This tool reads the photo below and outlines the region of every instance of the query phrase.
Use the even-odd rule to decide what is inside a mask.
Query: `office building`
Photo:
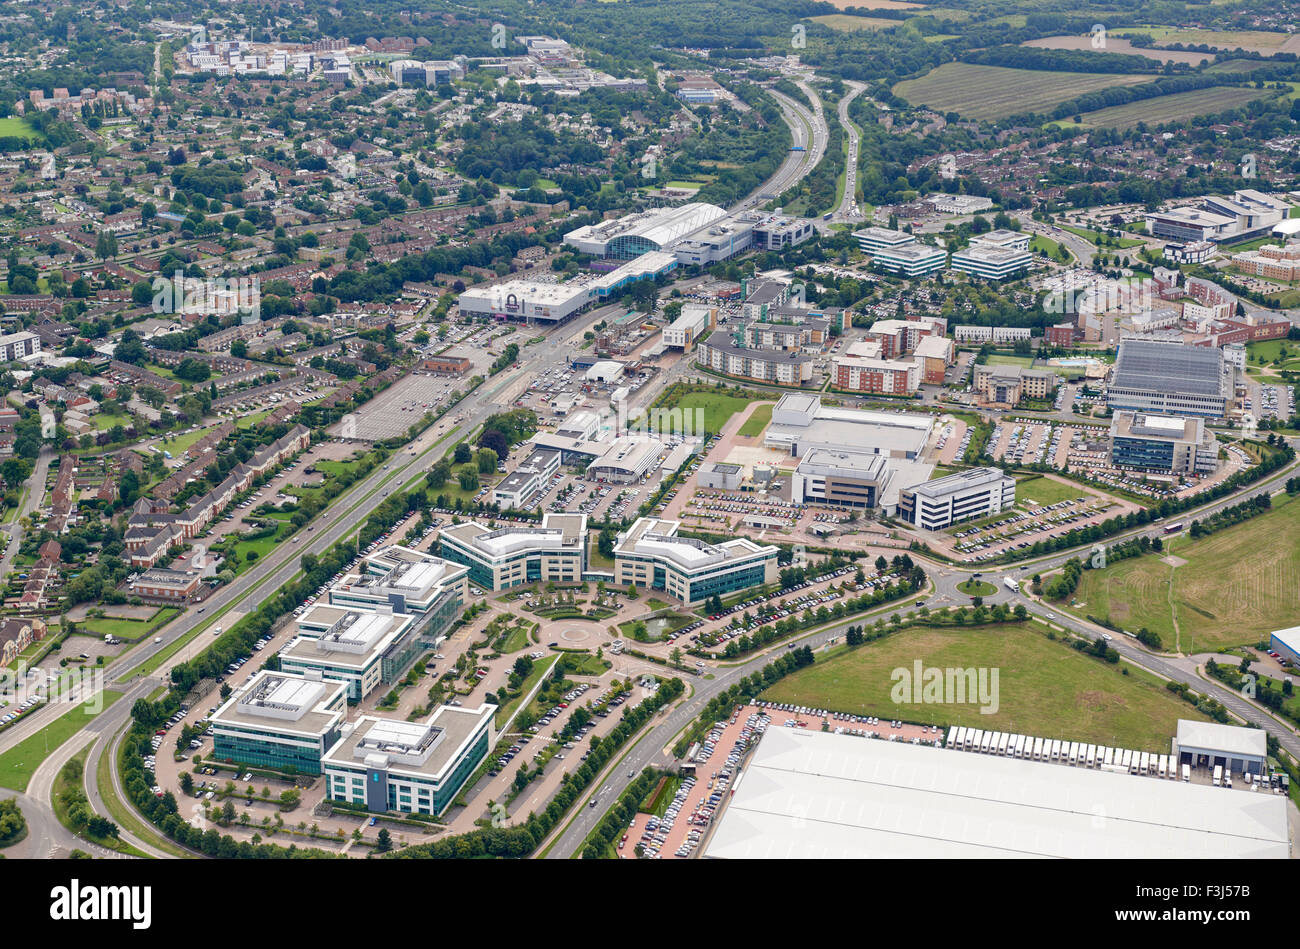
[[[1230,373],[1225,373],[1222,352],[1218,348],[1193,346],[1153,339],[1122,339],[1119,345],[1117,360],[1107,391],[1107,403],[1112,409],[1146,413],[1221,419],[1226,415],[1232,401],[1233,384]]]
[[[303,613],[297,621],[297,636],[279,652],[281,671],[306,676],[315,673],[324,680],[344,683],[348,689],[348,700],[354,703],[362,700],[381,684],[395,682],[407,670],[390,662],[386,667],[383,657],[400,653],[403,639],[414,622],[415,616],[395,614],[386,608],[367,610],[316,603]]]
[[[560,452],[544,449],[536,449],[498,484],[493,487],[493,501],[503,510],[515,509],[522,510],[529,508],[532,498],[543,490],[560,467]]]
[[[367,715],[346,726],[322,761],[329,800],[363,806],[372,813],[411,813],[435,816],[444,812],[490,751],[495,737],[494,720],[498,706],[486,703],[474,709],[443,705],[424,723]]]
[[[899,502],[899,516],[924,530],[941,530],[957,522],[999,513],[1015,505],[1015,480],[996,468],[976,468],[962,471],[902,490]]]
[[[214,740],[213,759],[242,766],[252,766],[294,774],[320,774],[323,755],[337,741],[347,706],[347,685],[340,682],[328,682],[318,677],[294,675],[281,672],[260,671],[233,693],[210,719]]]
[[[1218,443],[1201,418],[1117,411],[1113,415],[1110,428],[1112,466],[1183,475],[1203,475],[1213,473],[1217,464]]]
[[[528,583],[541,582],[578,583],[586,569],[587,515],[546,512],[540,527],[513,525],[494,530],[476,521],[450,525],[439,530],[439,552],[444,558],[467,567],[470,581],[484,589],[499,591]]]
[[[944,269],[948,261],[947,251],[941,248],[913,241],[913,242],[890,247],[883,247],[873,252],[871,258],[873,265],[892,273],[896,273],[909,278],[917,278]]]
[[[1017,366],[977,365],[974,372],[974,386],[983,404],[1001,407],[1013,407],[1026,399],[1042,401],[1052,398],[1058,383],[1058,375],[1053,371],[1029,369]]]
[[[694,303],[684,303],[677,319],[663,330],[663,345],[686,350],[691,349],[699,338],[716,326],[717,307]]]
[[[430,554],[394,544],[365,557],[362,573],[348,575],[329,591],[331,604],[376,609],[384,605],[399,614],[414,613],[425,614],[435,610],[447,609],[452,600],[458,608],[467,599],[466,571],[459,565]]]
[[[697,472],[697,483],[700,488],[727,490],[738,490],[743,482],[743,469],[741,465],[721,462],[703,462]]]
[[[871,226],[858,231],[853,232],[852,236],[858,240],[859,246],[863,251],[872,254],[884,250],[895,249],[915,242],[915,235],[903,231],[875,226]]]
[[[27,356],[35,355],[41,352],[41,339],[38,334],[30,332],[18,332],[10,334],[0,335],[0,363],[11,362],[20,360]]]
[[[975,195],[963,194],[949,194],[940,192],[927,197],[924,202],[932,207],[936,213],[959,215],[978,213],[993,208],[993,201],[989,198]]]
[[[995,246],[979,243],[973,243],[966,248],[953,253],[951,263],[952,269],[985,279],[994,280],[1002,280],[1019,274],[1028,270],[1032,262],[1032,254],[1027,250],[1023,250],[1008,246]]]
[[[1170,238],[1185,244],[1190,243],[1216,242],[1234,231],[1236,218],[1191,207],[1181,207],[1145,214],[1148,233],[1157,237]]]
[[[771,545],[759,545],[745,538],[738,538],[714,545],[692,538],[678,536],[679,522],[643,516],[617,538],[615,549],[615,582],[664,592],[689,606],[703,602],[715,594],[721,597],[773,582],[777,579],[778,548]]]
[[[861,509],[873,509],[879,507],[886,486],[892,474],[886,455],[819,448],[809,451],[802,456],[791,479],[792,501],[803,504],[813,503]]]

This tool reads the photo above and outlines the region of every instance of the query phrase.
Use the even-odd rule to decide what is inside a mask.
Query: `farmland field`
[[[1187,564],[1174,568],[1155,555],[1123,561],[1103,571],[1085,571],[1076,594],[1076,614],[1097,616],[1133,631],[1145,626],[1161,636],[1167,649],[1175,646],[1175,611],[1182,652],[1202,652],[1236,644],[1253,644],[1267,637],[1268,631],[1296,624],[1296,590],[1300,582],[1300,501],[1278,502],[1272,512],[1197,540],[1177,539],[1165,547]]]
[[[847,31],[885,29],[901,25],[904,21],[891,19],[840,14],[828,14],[809,18],[814,22],[824,25],[834,30]]]
[[[1008,624],[971,628],[917,627],[900,631],[874,643],[817,662],[783,679],[761,695],[767,700],[929,724],[971,726],[1149,750],[1166,749],[1179,718],[1200,718],[1197,712],[1144,674],[1122,674],[1119,669],[1048,638],[1037,624]],[[896,704],[891,697],[894,669],[912,670],[917,659],[926,667],[998,669],[998,707],[992,714],[982,714],[978,704]]]
[[[1223,31],[1172,27],[1141,27],[1112,31],[1111,36],[1150,35],[1156,43],[1192,45],[1205,45],[1224,50],[1242,49],[1270,56],[1278,52],[1295,53],[1300,51],[1300,36],[1281,32],[1242,30]]]
[[[1064,72],[1049,72],[957,63],[947,63],[917,79],[903,81],[893,86],[893,92],[913,105],[923,105],[940,112],[954,111],[966,118],[975,120],[996,119],[1019,113],[1045,111],[1062,102],[1092,91],[1150,81],[1150,76]]]
[[[1213,60],[1213,54],[1136,47],[1128,40],[1108,36],[1104,49],[1094,50],[1100,52],[1142,56],[1156,61],[1184,63],[1195,66],[1204,60]],[[1091,35],[1045,37],[1024,42],[1021,46],[1074,51],[1094,51]]]
[[[1213,114],[1244,105],[1251,101],[1273,95],[1275,91],[1232,86],[1224,86],[1160,96],[1082,114],[1079,127],[1094,128],[1106,127],[1121,130],[1132,128],[1142,122],[1152,125],[1186,120],[1201,115]],[[1076,124],[1071,122],[1060,122],[1062,126]]]
[[[843,9],[851,7],[874,10],[922,10],[921,4],[899,0],[829,0],[830,5],[838,9]]]

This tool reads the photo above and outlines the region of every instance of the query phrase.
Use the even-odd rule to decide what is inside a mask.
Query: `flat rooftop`
[[[485,704],[475,709],[441,706],[424,723],[403,721],[375,716],[362,716],[353,727],[326,755],[327,762],[353,766],[363,765],[371,756],[380,755],[388,757],[388,771],[440,778],[458,756],[458,752],[479,726],[484,718],[495,715],[496,705]]]
[[[1171,395],[1228,396],[1223,370],[1223,356],[1219,349],[1136,339],[1125,339],[1120,342],[1110,387],[1117,389],[1155,390]]]
[[[265,730],[271,729],[311,735],[321,735],[343,717],[343,710],[326,710],[323,706],[327,703],[343,704],[342,696],[347,687],[344,683],[311,679],[286,673],[262,671],[255,675],[244,688],[234,693],[212,718],[213,724]]]
[[[978,858],[1288,858],[1287,800],[1281,796],[984,755],[827,733],[773,727],[763,736],[705,850],[706,857],[747,859]]]

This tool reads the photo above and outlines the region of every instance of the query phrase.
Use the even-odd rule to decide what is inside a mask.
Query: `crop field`
[[[1089,128],[1110,128],[1125,130],[1144,122],[1151,125],[1188,120],[1197,116],[1213,114],[1244,105],[1251,101],[1276,94],[1275,90],[1263,90],[1232,86],[1223,86],[1172,94],[1106,108],[1082,114],[1079,126]],[[1061,125],[1074,124],[1062,122]]]
[[[965,118],[975,120],[996,119],[1020,113],[1046,111],[1059,103],[1092,91],[1150,81],[1150,76],[1026,70],[961,63],[947,63],[917,79],[903,81],[893,86],[893,92],[913,105],[923,105],[940,112],[957,112]]]
[[[1179,718],[1200,718],[1199,713],[1151,679],[1108,664],[1047,638],[1043,628],[1034,624],[1007,624],[970,628],[911,627],[854,650],[824,659],[783,679],[761,695],[764,699],[926,724],[971,726],[1155,751],[1166,749]],[[998,669],[997,710],[984,715],[977,703],[898,704],[891,697],[896,669],[912,670],[919,659],[925,668]]]
[[[1113,31],[1112,36],[1143,34],[1150,35],[1158,43],[1193,45],[1205,45],[1224,50],[1241,49],[1269,56],[1279,52],[1293,53],[1300,52],[1300,36],[1281,32],[1242,30],[1228,30],[1224,31],[1173,27],[1142,27]]]
[[[1132,631],[1145,626],[1161,636],[1167,649],[1175,646],[1175,619],[1182,652],[1203,652],[1239,644],[1255,644],[1272,630],[1296,624],[1297,590],[1300,586],[1300,502],[1276,503],[1274,511],[1195,541],[1180,538],[1166,544],[1166,551],[1188,563],[1173,568],[1156,555],[1126,560],[1102,571],[1085,571],[1075,596],[1075,613],[1103,618]]]
[[[1104,49],[1096,49],[1092,44],[1092,37],[1088,35],[1046,37],[1024,42],[1021,46],[1074,51],[1092,51],[1142,56],[1155,61],[1184,63],[1195,66],[1204,60],[1213,60],[1214,54],[1135,47],[1129,40],[1108,36]]]

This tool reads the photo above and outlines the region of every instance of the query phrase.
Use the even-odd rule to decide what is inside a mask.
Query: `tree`
[[[464,469],[459,473],[458,478],[459,484],[463,491],[469,492],[479,490],[480,486],[480,481],[477,472],[471,469]]]
[[[498,463],[498,456],[496,452],[489,448],[480,448],[477,454],[477,464],[478,472],[482,474],[490,474],[495,471]]]
[[[456,464],[463,464],[467,463],[471,460],[472,454],[469,444],[465,442],[462,442],[457,444],[454,450],[454,460]]]
[[[381,828],[378,833],[376,843],[376,852],[383,853],[392,850],[392,842],[390,832],[385,828]]]
[[[97,236],[95,253],[97,258],[104,260],[115,256],[118,252],[118,245],[116,237],[112,232],[106,231],[100,231]]]
[[[882,555],[877,557],[874,563],[874,566],[877,573],[882,573],[886,571],[889,565],[887,560]]]

